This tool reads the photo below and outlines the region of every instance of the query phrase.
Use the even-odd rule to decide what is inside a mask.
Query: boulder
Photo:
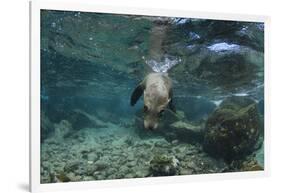
[[[242,160],[236,160],[232,161],[229,165],[228,171],[232,172],[239,171],[255,171],[264,170],[264,167],[258,163],[258,161],[253,156],[249,156]]]
[[[256,144],[259,138],[261,127],[260,120],[260,116],[258,111],[256,102],[248,97],[240,97],[236,96],[225,99],[221,104],[209,117],[206,123],[206,127],[204,133],[204,143],[203,147],[205,151],[212,155],[216,157],[221,157],[228,161],[241,158],[246,155],[250,153],[254,150]]]
[[[184,121],[177,121],[170,125],[170,127],[176,134],[177,138],[183,141],[194,143],[192,142],[202,142],[203,138],[203,126],[201,125],[195,125],[191,123]]]
[[[60,123],[56,124],[54,124],[54,139],[60,140],[60,139],[68,137],[71,133],[72,129],[72,127],[71,123],[66,120],[61,120]]]
[[[184,111],[179,110],[175,113],[167,109],[159,122],[159,126],[156,130],[152,132],[147,130],[143,127],[143,120],[141,112],[137,112],[135,119],[135,124],[136,134],[137,132],[140,137],[155,136],[154,137],[164,136],[168,141],[178,140],[190,143],[195,143],[202,142],[203,138],[203,133],[204,125],[200,123],[195,124],[195,123],[186,120],[186,117]]]
[[[170,176],[175,175],[178,173],[179,165],[179,161],[173,156],[171,156],[163,154],[156,154],[150,162],[150,171],[152,176]]]
[[[72,124],[74,130],[79,130],[85,128],[89,128],[93,127],[98,128],[105,127],[108,125],[97,118],[97,117],[86,112],[78,109],[75,109],[71,114],[69,119]]]

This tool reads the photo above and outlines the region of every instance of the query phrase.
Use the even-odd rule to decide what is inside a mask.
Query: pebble
[[[192,170],[185,169],[181,169],[180,171],[180,175],[188,175],[192,174]]]
[[[92,152],[93,153],[89,153],[87,157],[89,161],[93,161],[93,162],[97,161],[99,157],[96,153]]]
[[[80,162],[78,161],[73,161],[66,163],[66,165],[64,167],[64,171],[68,172],[73,171],[77,169],[78,169]]]
[[[136,161],[130,161],[132,162],[128,162],[127,165],[129,167],[133,167],[137,165]]]
[[[178,144],[180,142],[177,140],[173,140],[172,143],[174,145]]]
[[[96,168],[96,170],[103,170],[107,168],[107,164],[101,160],[99,160],[94,163],[94,164]]]
[[[129,168],[127,166],[123,165],[119,168],[119,172],[125,174],[129,172]]]
[[[125,178],[134,178],[134,175],[130,173],[128,174],[127,175],[126,173]]]
[[[133,154],[129,154],[127,158],[128,161],[132,161],[136,159],[135,158]]]

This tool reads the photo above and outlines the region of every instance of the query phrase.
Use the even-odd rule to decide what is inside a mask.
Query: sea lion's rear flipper
[[[131,106],[134,106],[138,100],[142,95],[144,90],[144,87],[142,83],[140,83],[135,89],[132,94],[131,96],[131,100],[130,102]]]
[[[170,100],[168,105],[169,109],[173,111],[175,113],[176,113],[176,109],[173,102],[173,92],[171,89],[169,92],[169,96]]]

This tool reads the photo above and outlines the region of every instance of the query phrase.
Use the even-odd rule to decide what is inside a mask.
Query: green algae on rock
[[[157,156],[156,154],[150,162],[150,170],[153,176],[168,176],[175,175],[178,173],[179,161],[173,156],[171,156],[163,154],[158,154]]]
[[[206,128],[204,136],[204,150],[214,156],[222,157],[229,161],[233,159],[240,158],[247,154],[251,153],[254,149],[254,147],[257,142],[259,138],[261,126],[260,120],[260,116],[258,111],[256,102],[248,97],[231,97],[223,101],[221,105],[211,114],[206,123]]]

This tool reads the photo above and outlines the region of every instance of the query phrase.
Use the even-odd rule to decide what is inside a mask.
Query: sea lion
[[[166,108],[168,107],[175,112],[175,108],[173,104],[172,95],[172,82],[167,73],[149,73],[145,78],[140,84],[136,87],[131,96],[131,106],[134,106],[140,97],[144,94],[144,106],[143,110],[144,114],[144,127],[150,130],[154,130],[158,127],[159,119],[162,115]]]

